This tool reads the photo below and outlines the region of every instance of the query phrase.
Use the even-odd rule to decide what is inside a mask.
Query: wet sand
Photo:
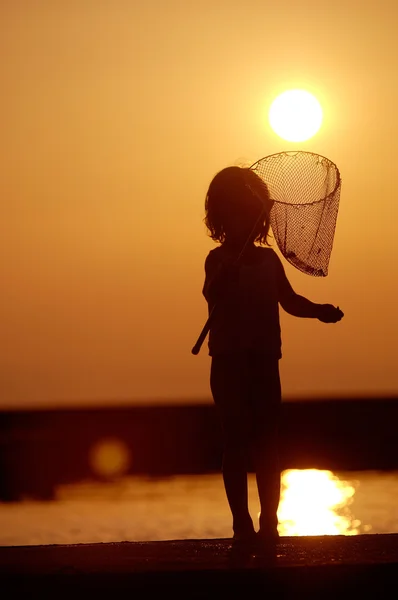
[[[398,564],[398,534],[373,535],[354,536],[281,537],[274,560],[258,556],[233,553],[231,539],[191,540],[152,542],[133,542],[40,546],[22,546],[0,547],[0,583],[2,590],[12,590],[13,595],[28,594],[30,598],[42,598],[46,597],[67,598],[96,594],[144,594],[148,597],[198,598],[251,597],[262,595],[278,598],[348,598],[382,596],[395,587]]]

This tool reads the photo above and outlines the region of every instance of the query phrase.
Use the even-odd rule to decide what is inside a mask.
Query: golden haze
[[[206,306],[201,294],[204,258],[212,246],[202,224],[205,189],[213,175],[223,167],[243,160],[250,164],[262,156],[298,145],[281,142],[267,125],[266,114],[271,100],[286,88],[303,87],[316,94],[324,110],[324,122],[319,134],[299,147],[324,154],[337,163],[343,176],[341,205],[329,275],[325,280],[311,279],[285,265],[295,289],[315,301],[339,304],[347,316],[339,325],[329,326],[282,315],[284,357],[281,366],[285,396],[388,394],[398,390],[395,350],[397,327],[395,268],[397,249],[396,107],[398,94],[396,5],[386,0],[361,3],[359,16],[356,3],[309,1],[291,6],[288,16],[283,6],[254,2],[157,2],[147,5],[119,0],[111,3],[55,3],[45,0],[33,4],[27,1],[1,4],[0,19],[2,104],[1,177],[1,313],[0,395],[3,408],[164,401],[193,401],[210,397],[206,348],[196,359],[189,353],[206,317]]]

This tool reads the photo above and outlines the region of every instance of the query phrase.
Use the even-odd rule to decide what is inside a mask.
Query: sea
[[[177,475],[166,477],[133,476],[115,477],[106,481],[86,480],[57,486],[53,500],[48,501],[36,500],[27,496],[16,502],[0,502],[0,546],[97,543],[106,542],[228,538],[232,536],[231,519],[220,472],[196,475]],[[291,469],[283,472],[281,478],[281,499],[278,511],[280,536],[335,535],[349,535],[398,533],[398,471],[361,471],[335,472],[317,469]],[[248,474],[250,508],[254,523],[258,524],[259,506],[254,475]]]

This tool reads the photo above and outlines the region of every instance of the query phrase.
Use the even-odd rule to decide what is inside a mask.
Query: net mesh
[[[339,171],[335,164],[325,157],[313,153],[301,151],[273,154],[259,160],[251,167],[267,184],[271,198],[274,202],[270,216],[271,227],[278,246],[284,257],[299,270],[313,276],[323,277],[327,275],[333,243],[340,198],[341,180]]]

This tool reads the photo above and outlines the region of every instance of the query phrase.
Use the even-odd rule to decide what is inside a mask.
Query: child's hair
[[[257,235],[253,241],[268,245],[269,224],[269,214],[272,204],[266,184],[256,173],[249,168],[236,166],[232,166],[224,169],[215,175],[208,189],[205,201],[205,215],[204,222],[212,239],[223,244],[225,240],[225,215],[236,208],[242,214],[245,210],[245,205],[253,210],[253,203],[258,206],[258,215],[265,208],[262,219],[259,223]]]

